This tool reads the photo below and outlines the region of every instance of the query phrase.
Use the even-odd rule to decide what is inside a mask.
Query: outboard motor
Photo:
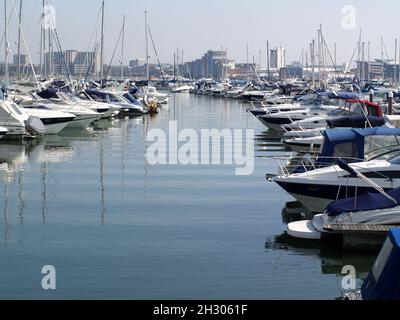
[[[31,134],[33,136],[38,135],[42,135],[46,133],[45,125],[43,123],[40,119],[36,117],[30,116],[25,122],[26,129],[30,135]]]

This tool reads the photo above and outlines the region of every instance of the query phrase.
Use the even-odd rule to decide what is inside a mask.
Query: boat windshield
[[[397,152],[400,151],[400,136],[370,136],[365,138],[364,153],[365,151],[365,160],[379,159],[386,160],[392,156],[393,156],[393,152]]]

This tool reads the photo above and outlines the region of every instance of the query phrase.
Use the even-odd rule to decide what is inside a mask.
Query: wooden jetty
[[[339,237],[342,241],[343,250],[347,251],[366,252],[374,252],[380,250],[385,240],[390,229],[399,227],[400,226],[392,225],[360,224],[326,224],[323,229],[327,231],[327,233],[323,233],[321,240],[323,242],[331,242],[335,240],[336,244]]]

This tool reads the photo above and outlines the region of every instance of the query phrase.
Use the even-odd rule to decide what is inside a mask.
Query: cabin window
[[[379,116],[378,108],[370,106],[367,107],[368,110],[368,114],[371,116]]]
[[[349,143],[339,144],[335,146],[334,157],[354,158],[358,158],[357,146],[355,143],[351,142]]]
[[[11,104],[12,109],[19,115],[22,115],[22,113],[18,107],[14,104]]]

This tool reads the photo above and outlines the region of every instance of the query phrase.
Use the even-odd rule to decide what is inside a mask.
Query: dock
[[[332,242],[333,238],[336,242],[338,238],[342,238],[342,246],[344,251],[355,252],[375,252],[380,250],[385,240],[390,229],[397,228],[400,226],[392,225],[360,224],[326,224],[323,229],[328,232],[323,234],[321,241],[324,242]]]

